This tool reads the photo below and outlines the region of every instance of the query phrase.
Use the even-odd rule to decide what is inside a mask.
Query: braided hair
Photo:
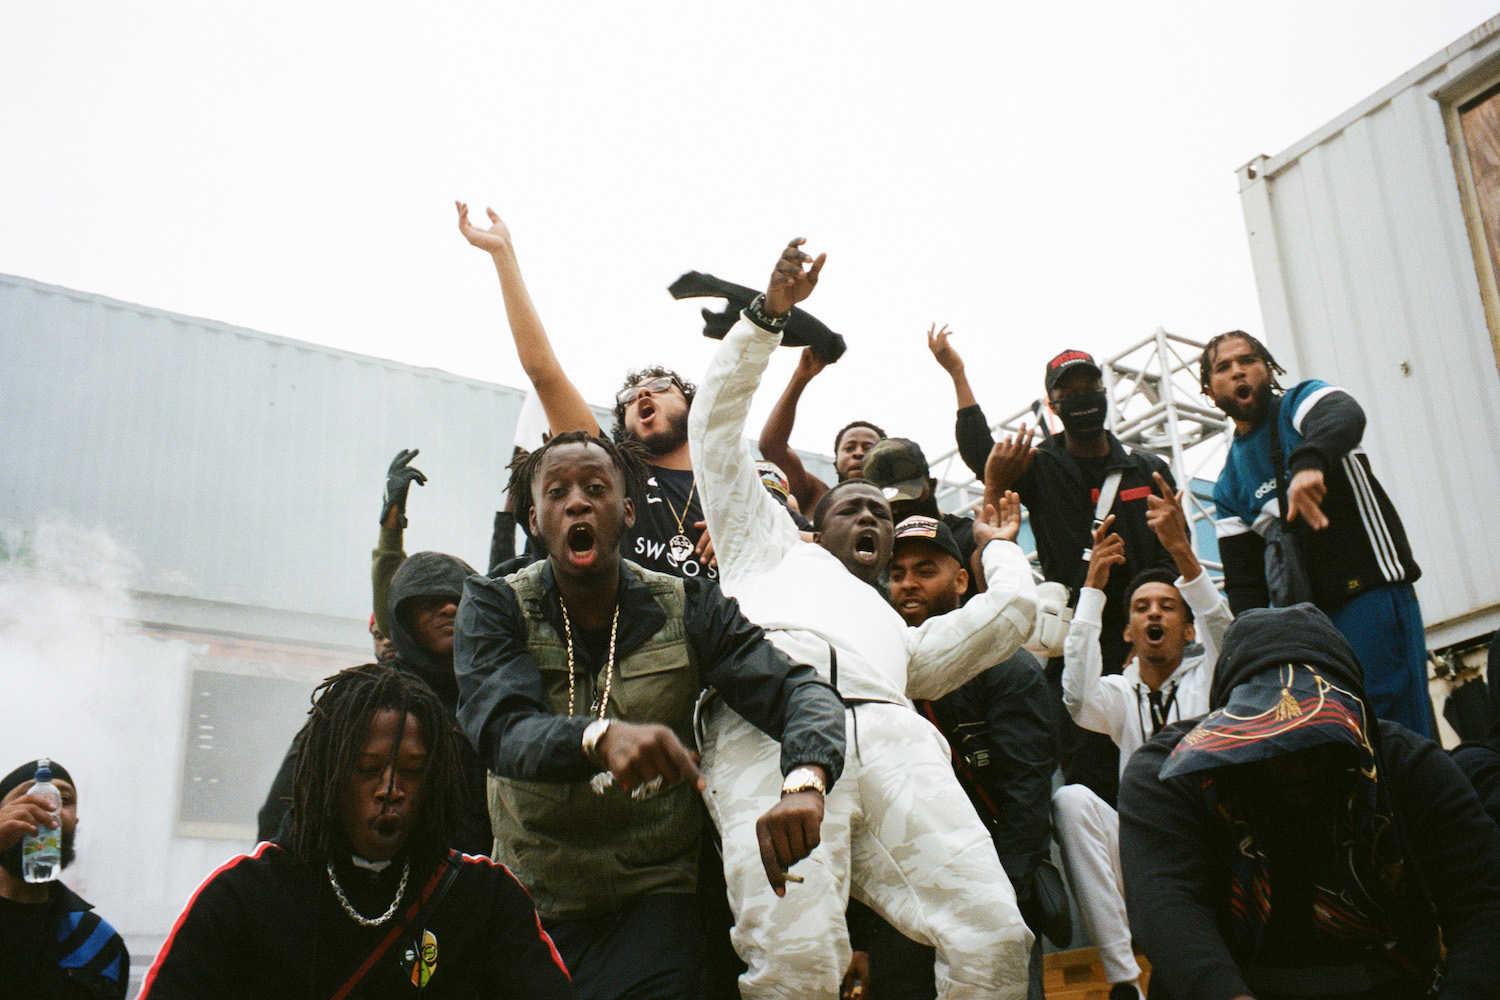
[[[604,450],[620,473],[627,497],[636,497],[643,491],[647,475],[645,450],[639,443],[629,439],[613,441],[603,436],[595,436],[581,430],[573,430],[556,434],[535,451],[518,453],[509,466],[511,473],[507,487],[507,493],[517,521],[530,537],[529,516],[534,503],[532,490],[536,473],[540,469],[543,458],[551,448],[564,444],[585,444],[594,445]]]
[[[297,736],[298,754],[294,772],[290,849],[299,860],[318,867],[347,847],[347,835],[342,827],[342,796],[352,776],[355,762],[376,713],[394,709],[402,719],[389,764],[393,781],[400,738],[409,717],[415,718],[427,749],[427,764],[421,780],[423,800],[405,846],[414,858],[436,861],[444,857],[457,828],[467,779],[463,769],[458,732],[453,716],[424,681],[410,673],[387,664],[371,663],[343,670],[323,681],[314,692],[308,720]]]
[[[1270,383],[1272,390],[1278,394],[1285,391],[1275,377],[1286,374],[1285,370],[1279,365],[1264,344],[1252,335],[1240,330],[1233,330],[1216,336],[1208,341],[1200,357],[1200,386],[1204,395],[1211,395],[1211,380],[1215,354],[1220,345],[1226,340],[1235,338],[1243,340],[1249,347],[1253,357],[1265,362],[1272,376]]]
[[[673,370],[658,365],[628,372],[620,390],[621,392],[640,383],[662,377],[669,377],[681,391],[690,410],[697,388],[694,383],[686,381]],[[618,392],[613,411],[614,422],[611,432],[612,437],[617,441],[628,440],[624,419],[627,406],[618,402]]]

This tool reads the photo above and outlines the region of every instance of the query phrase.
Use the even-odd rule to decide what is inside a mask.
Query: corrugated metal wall
[[[1441,105],[1432,93],[1500,51],[1495,22],[1489,23],[1278,157],[1259,157],[1240,170],[1242,196],[1269,347],[1297,378],[1318,377],[1345,387],[1363,404],[1370,418],[1364,441],[1377,473],[1398,506],[1424,576],[1417,586],[1433,647],[1463,640],[1500,625],[1500,536],[1491,523],[1500,500],[1500,384]]]
[[[407,547],[454,552],[483,570],[523,392],[147,309],[0,275],[0,455],[5,455],[6,487],[0,494],[0,523],[24,527],[50,517],[103,528],[143,559],[138,587],[153,593],[353,619],[369,614],[369,552],[375,543],[386,465],[401,447],[421,447],[420,466],[431,482],[413,490]]]

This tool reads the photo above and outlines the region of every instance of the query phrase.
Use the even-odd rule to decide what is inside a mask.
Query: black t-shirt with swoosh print
[[[635,498],[636,524],[622,539],[621,551],[624,557],[648,569],[685,578],[700,578],[717,581],[717,569],[699,562],[694,549],[703,531],[696,524],[704,519],[692,471],[649,466],[643,493]],[[679,535],[685,537],[692,545],[673,547],[672,540]]]

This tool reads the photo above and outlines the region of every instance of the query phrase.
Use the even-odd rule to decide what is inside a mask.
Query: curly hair
[[[880,440],[884,440],[888,435],[883,429],[870,422],[862,420],[855,420],[846,425],[836,433],[833,452],[836,460],[844,435],[854,428],[866,428],[874,432]]]
[[[697,388],[694,383],[686,381],[673,370],[658,365],[654,365],[643,369],[630,371],[621,386],[619,393],[642,382],[661,377],[670,377],[675,385],[680,389],[690,410]],[[628,406],[618,403],[618,392],[613,410],[614,422],[610,434],[617,442],[626,439],[624,417]]]
[[[1211,395],[1211,381],[1214,358],[1218,348],[1224,341],[1235,338],[1243,340],[1250,348],[1252,356],[1266,363],[1272,375],[1270,384],[1273,391],[1280,393],[1285,391],[1275,377],[1286,374],[1285,370],[1279,365],[1266,347],[1255,337],[1243,331],[1233,330],[1211,338],[1205,346],[1199,361],[1201,391],[1206,395]]]
[[[405,846],[415,859],[436,861],[444,857],[457,829],[467,778],[462,765],[459,733],[454,718],[425,681],[390,664],[371,663],[349,668],[324,680],[315,690],[308,720],[297,736],[298,754],[294,771],[290,847],[293,854],[304,862],[318,867],[349,846],[343,826],[342,799],[370,724],[378,712],[392,709],[401,715],[401,729],[391,751],[392,782],[400,737],[409,716],[416,720],[427,749],[427,764],[421,779],[424,799]]]
[[[592,435],[585,431],[573,430],[554,435],[539,448],[531,452],[519,451],[509,466],[511,473],[507,487],[508,500],[513,504],[516,521],[530,537],[529,516],[534,503],[532,488],[535,475],[548,451],[557,446],[565,444],[592,444],[604,450],[620,473],[626,496],[638,497],[644,488],[647,472],[645,452],[640,444],[631,439],[617,440]]]

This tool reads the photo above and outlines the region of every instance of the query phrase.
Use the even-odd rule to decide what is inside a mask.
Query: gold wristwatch
[[[807,791],[815,791],[826,797],[826,786],[818,771],[808,766],[798,766],[786,775],[782,788],[782,796]]]

